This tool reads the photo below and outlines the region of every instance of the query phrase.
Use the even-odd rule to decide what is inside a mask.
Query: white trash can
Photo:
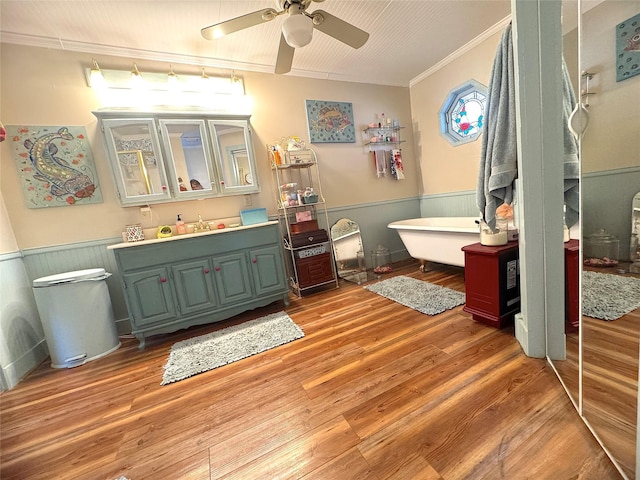
[[[102,357],[118,349],[120,345],[106,280],[111,275],[102,268],[96,268],[58,274],[40,278],[33,281],[33,290],[49,351],[53,368],[71,368]]]

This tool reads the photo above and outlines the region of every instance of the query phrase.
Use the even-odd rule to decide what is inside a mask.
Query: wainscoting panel
[[[459,192],[454,192],[430,195],[423,195],[420,199],[420,207],[421,217],[479,217],[480,214],[475,201],[476,191],[461,191]]]
[[[360,227],[363,246],[367,267],[371,268],[371,251],[375,250],[379,244],[389,248],[393,262],[409,258],[408,253],[396,231],[388,228],[388,224],[395,221],[421,217],[418,197],[406,199],[340,207],[328,209],[330,226],[336,223],[340,218],[348,218],[358,223]]]
[[[635,194],[640,191],[640,167],[636,167],[583,174],[582,187],[582,226],[584,235],[595,233],[598,229],[605,228],[608,233],[616,235],[620,242],[620,260],[629,260],[629,248],[631,229],[631,216],[632,200]]]
[[[0,285],[2,293],[2,301],[0,305],[0,384],[2,389],[12,389],[29,372],[47,358],[48,352],[42,327],[31,286],[21,252],[0,255]]]

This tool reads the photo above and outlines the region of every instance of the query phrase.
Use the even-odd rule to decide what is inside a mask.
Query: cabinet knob
[[[160,280],[163,284],[164,283],[167,281],[167,278],[165,277],[161,277]]]
[[[204,273],[207,274],[211,271],[209,270],[208,268],[204,270]]]
[[[257,263],[257,259],[255,258],[253,258],[252,261],[254,264]]]
[[[216,266],[215,269],[216,271],[220,271],[221,267],[220,269],[220,266]]]

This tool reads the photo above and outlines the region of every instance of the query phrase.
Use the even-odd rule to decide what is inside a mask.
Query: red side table
[[[572,239],[564,243],[565,263],[565,333],[578,331],[579,325],[580,313],[579,304],[579,285],[580,275],[579,252],[579,240]]]
[[[471,314],[474,320],[497,328],[501,328],[513,323],[514,316],[520,309],[520,285],[518,241],[499,246],[485,246],[480,243],[471,244],[462,248],[465,254],[465,280],[466,302],[463,310]]]

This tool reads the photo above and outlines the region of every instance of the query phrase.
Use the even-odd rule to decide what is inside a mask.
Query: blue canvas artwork
[[[353,108],[351,103],[314,100],[306,100],[306,105],[309,134],[311,143],[355,143],[355,129],[353,117]]]
[[[640,74],[640,13],[616,26],[616,54],[617,56],[616,81],[619,82]]]
[[[27,208],[37,208],[86,204],[103,202],[95,167],[85,128],[76,126],[7,126],[7,137],[12,140],[12,152],[17,168],[26,202]]]

